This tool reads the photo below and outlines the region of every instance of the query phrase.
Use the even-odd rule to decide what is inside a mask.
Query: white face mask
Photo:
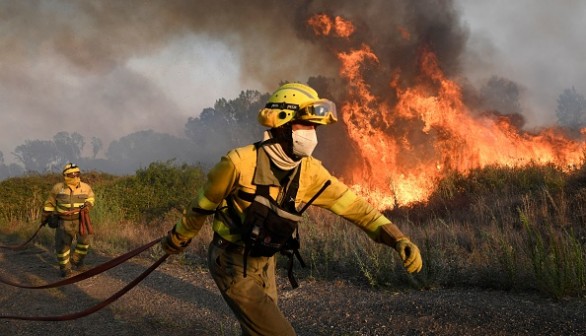
[[[293,146],[293,153],[300,157],[307,157],[311,155],[318,143],[316,131],[315,129],[301,129],[299,130],[295,130],[292,132]]]

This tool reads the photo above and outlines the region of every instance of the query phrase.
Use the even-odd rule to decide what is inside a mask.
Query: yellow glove
[[[164,251],[168,254],[175,254],[182,253],[189,244],[190,244],[191,240],[184,237],[175,232],[175,226],[171,231],[169,231],[167,235],[161,239],[161,245]]]
[[[402,237],[396,240],[395,249],[399,254],[399,255],[403,261],[403,264],[407,271],[407,272],[412,273],[421,271],[422,267],[422,260],[419,248],[406,237]]]

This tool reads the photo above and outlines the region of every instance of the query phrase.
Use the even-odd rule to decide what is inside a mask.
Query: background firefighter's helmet
[[[63,171],[63,175],[65,184],[73,188],[77,187],[80,183],[80,169],[76,164],[72,163],[68,163],[64,166]]]
[[[336,107],[334,103],[326,99],[320,99],[317,92],[312,88],[304,84],[298,83],[289,83],[281,86],[272,94],[264,108],[260,110],[258,117],[260,124],[267,127],[274,128],[279,127],[293,120],[301,120],[317,124],[326,125],[337,121]]]
[[[67,163],[63,168],[63,175],[64,175],[71,173],[80,172],[80,169],[76,164],[72,163]]]

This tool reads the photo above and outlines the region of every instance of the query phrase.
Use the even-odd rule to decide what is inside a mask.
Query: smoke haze
[[[459,1],[464,14],[462,20],[471,32],[463,60],[465,74],[471,80],[478,83],[493,75],[504,77],[514,81],[524,90],[522,102],[529,126],[537,126],[554,123],[558,97],[563,90],[573,87],[581,94],[586,96],[586,69],[584,65],[586,58],[586,45],[581,40],[586,27],[586,2],[578,0],[568,0],[557,2],[533,1],[529,0],[513,1],[498,0],[489,2],[477,1]]]
[[[553,121],[557,96],[566,88],[575,86],[578,92],[586,93],[584,61],[586,48],[579,37],[584,30],[585,4],[579,1],[567,1],[540,6],[529,0],[510,2],[418,1],[380,0],[364,3],[352,0],[331,2],[262,0],[234,1],[221,0],[209,1],[19,1],[2,0],[0,5],[0,148],[6,161],[12,161],[11,151],[26,140],[49,139],[59,131],[77,132],[87,138],[97,137],[108,143],[130,133],[146,129],[182,136],[185,123],[189,117],[195,117],[218,98],[232,98],[245,88],[271,92],[280,81],[306,81],[309,76],[337,76],[339,66],[332,49],[369,43],[388,71],[370,74],[373,82],[385,83],[394,69],[400,68],[404,79],[415,73],[416,50],[423,44],[429,44],[441,61],[442,68],[448,76],[468,79],[473,85],[479,85],[493,74],[506,77],[520,85],[525,93],[523,102],[528,122],[537,125]],[[342,16],[356,24],[357,32],[349,41],[337,41],[337,45],[315,37],[304,22],[310,15],[321,12]]]

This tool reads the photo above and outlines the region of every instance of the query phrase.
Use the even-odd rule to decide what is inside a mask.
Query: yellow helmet
[[[326,99],[320,99],[316,91],[312,88],[306,85],[299,83],[289,83],[283,85],[276,90],[269,99],[265,107],[259,112],[258,119],[261,125],[272,128],[279,127],[293,120],[300,120],[322,125],[326,125],[337,121],[336,105],[331,101]]]
[[[62,173],[63,171],[63,175],[66,175],[72,173],[80,173],[80,168],[74,163],[67,163],[64,167]]]

